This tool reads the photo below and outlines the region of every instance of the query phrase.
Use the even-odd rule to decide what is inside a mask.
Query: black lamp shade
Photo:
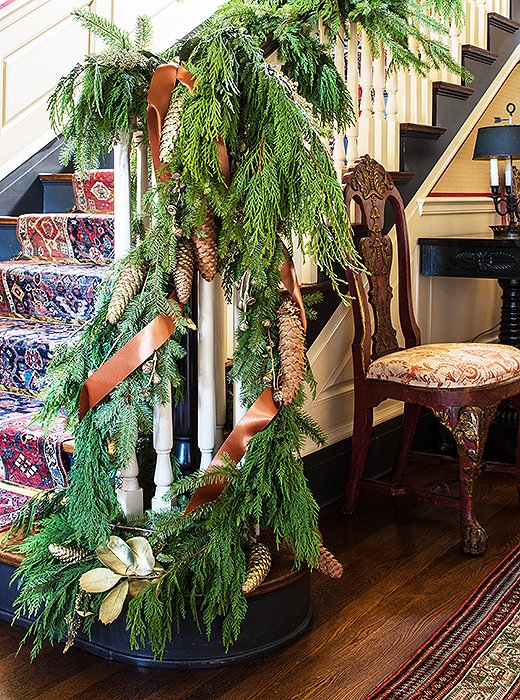
[[[479,160],[494,158],[498,158],[515,157],[520,156],[520,125],[502,125],[498,126],[491,126],[478,129],[473,158]]]

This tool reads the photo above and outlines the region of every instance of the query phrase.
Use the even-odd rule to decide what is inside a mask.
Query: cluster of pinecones
[[[217,268],[217,228],[215,216],[208,206],[205,219],[200,231],[193,231],[190,239],[180,238],[177,245],[177,259],[173,277],[175,289],[179,303],[186,303],[191,293],[192,283],[194,270],[197,269],[206,281],[212,281],[215,276]]]
[[[305,334],[300,316],[299,306],[292,300],[287,300],[282,303],[278,311],[279,348],[280,368],[278,387],[275,398],[286,404],[292,403],[299,392],[304,378],[305,368]]]

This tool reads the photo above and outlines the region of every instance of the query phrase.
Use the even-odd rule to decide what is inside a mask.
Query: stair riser
[[[67,323],[87,321],[93,314],[98,287],[105,274],[106,268],[90,266],[89,270],[83,271],[80,265],[68,265],[62,269],[58,266],[46,266],[26,264],[0,263],[0,315],[37,320]]]
[[[35,395],[39,392],[46,369],[56,346],[67,341],[75,330],[72,326],[57,325],[40,328],[36,325],[8,319],[0,319],[2,322],[0,326],[0,386],[3,390],[28,392]]]
[[[76,260],[80,262],[104,263],[111,260],[113,256],[114,236],[114,220],[112,216],[77,215],[27,215],[19,217],[17,233],[22,247],[22,251],[24,255],[45,260]]]

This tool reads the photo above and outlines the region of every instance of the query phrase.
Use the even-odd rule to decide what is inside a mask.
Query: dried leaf
[[[135,570],[135,574],[139,576],[148,576],[152,572],[155,565],[155,558],[151,546],[146,538],[138,536],[128,539],[126,543],[133,553],[136,561]]]
[[[79,582],[80,587],[87,592],[94,593],[99,593],[107,591],[113,587],[121,579],[121,575],[115,573],[104,567],[92,569],[83,574],[80,579]]]
[[[106,595],[100,607],[99,614],[99,620],[105,625],[113,622],[121,613],[129,590],[129,585],[127,580],[124,580]]]
[[[147,579],[132,579],[129,583],[129,587],[128,594],[130,598],[134,598],[141,594],[145,590],[151,585],[151,581]]]
[[[107,544],[97,546],[96,553],[101,562],[115,573],[125,576],[131,575],[136,573],[137,562],[133,552],[127,543],[119,537],[115,536],[111,536]]]

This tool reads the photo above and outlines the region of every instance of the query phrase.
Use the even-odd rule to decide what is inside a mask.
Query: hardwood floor
[[[61,646],[50,647],[30,665],[27,648],[15,655],[23,631],[0,621],[0,700],[179,700],[364,700],[367,694],[418,647],[458,607],[480,581],[520,539],[520,517],[515,488],[510,479],[494,474],[485,474],[479,482],[476,511],[490,538],[488,552],[482,557],[468,557],[459,550],[457,511],[367,493],[362,495],[357,515],[347,519],[340,515],[336,504],[323,511],[321,527],[327,545],[347,567],[343,579],[334,582],[316,573],[313,578],[314,620],[308,633],[301,640],[274,657],[243,665],[202,671],[167,671],[141,670],[106,661],[74,649],[63,656]]]

